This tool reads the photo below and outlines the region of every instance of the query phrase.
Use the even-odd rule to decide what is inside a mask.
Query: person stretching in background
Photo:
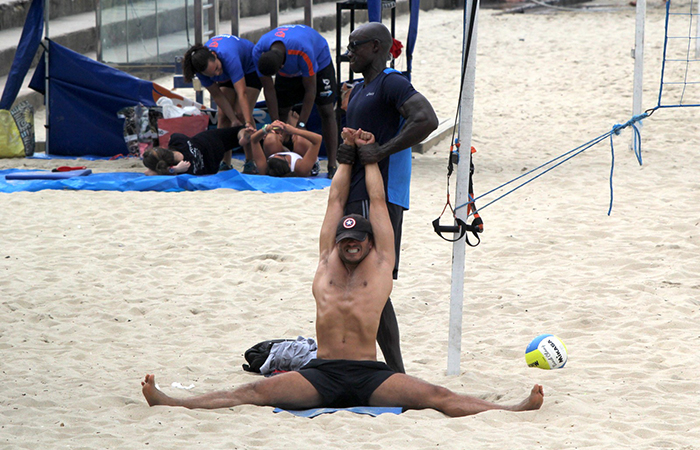
[[[231,35],[218,35],[210,39],[204,45],[196,44],[185,52],[183,63],[183,76],[186,82],[192,82],[195,74],[218,107],[217,122],[218,129],[242,125],[254,131],[255,123],[252,113],[262,86],[255,67],[252,56],[253,44],[248,40]],[[231,153],[227,152],[224,156],[224,163],[220,167],[224,170],[231,169]]]
[[[280,121],[276,121],[251,134],[248,130],[240,130],[240,141],[246,155],[246,159],[254,162],[258,174],[281,177],[286,176],[294,176],[305,177],[318,174],[318,155],[322,139],[319,134],[303,129],[299,129]],[[291,136],[292,151],[290,151],[284,144],[286,136]]]
[[[327,41],[315,29],[302,25],[285,25],[277,28],[263,35],[253,48],[253,57],[260,77],[269,114],[273,120],[284,120],[292,107],[298,103],[302,103],[296,127],[304,130],[315,102],[322,123],[322,134],[328,159],[328,177],[332,178],[336,165],[336,152],[338,141],[338,131],[334,107],[338,92],[335,71]]]
[[[143,163],[146,168],[145,175],[176,175],[184,173],[195,175],[205,175],[216,174],[224,156],[231,149],[239,146],[238,134],[242,127],[207,130],[200,133],[191,138],[181,133],[174,133],[169,140],[168,148],[157,147],[145,151],[143,155]]]

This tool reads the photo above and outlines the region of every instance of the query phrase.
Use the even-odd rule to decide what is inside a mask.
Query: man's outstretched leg
[[[423,409],[430,408],[440,411],[449,416],[456,417],[471,415],[490,410],[526,411],[539,409],[543,403],[544,395],[542,386],[535,384],[528,397],[518,404],[512,405],[500,405],[474,397],[455,393],[447,389],[404,374],[395,374],[390,377],[375,390],[370,399],[371,406],[399,406],[405,409]]]
[[[314,387],[301,375],[297,372],[289,372],[247,384],[230,391],[218,391],[198,396],[183,398],[170,397],[158,389],[155,384],[155,376],[147,374],[142,382],[142,392],[149,405],[179,406],[191,409],[214,409],[231,407],[246,404],[261,406],[274,406],[286,409],[306,409],[320,406],[322,399]]]

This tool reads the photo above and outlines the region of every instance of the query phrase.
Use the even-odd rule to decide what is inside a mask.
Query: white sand
[[[405,216],[401,273],[392,296],[400,321],[406,369],[411,374],[458,391],[505,403],[520,401],[535,382],[544,384],[546,399],[541,411],[525,413],[492,412],[454,420],[430,410],[376,418],[342,413],[306,420],[252,405],[210,412],[147,406],[138,385],[145,373],[156,373],[160,386],[171,395],[190,395],[235,386],[258,378],[241,370],[244,350],[263,339],[314,335],[314,305],[310,289],[317,253],[317,237],[328,190],[274,195],[226,190],[183,193],[51,192],[0,194],[0,217],[4,226],[0,256],[1,448],[395,448],[418,449],[700,448],[699,345],[700,201],[697,110],[661,110],[643,124],[644,165],[640,168],[628,146],[629,132],[616,139],[615,202],[612,215],[608,217],[610,149],[607,141],[483,211],[486,228],[481,246],[467,251],[462,372],[458,377],[445,376],[451,246],[433,234],[430,225],[444,205],[447,143],[414,160],[412,208]],[[483,192],[597,136],[631,117],[634,21],[634,9],[619,1],[607,11],[504,15],[483,9],[480,16],[474,136],[477,192]],[[440,117],[453,117],[458,93],[461,11],[432,11],[422,14],[413,83],[432,101]],[[545,331],[559,335],[568,345],[571,359],[564,370],[544,371],[525,367],[524,348],[532,338]],[[655,106],[663,31],[662,5],[653,3],[648,10],[644,107]],[[140,170],[122,161],[86,164],[99,171]],[[170,388],[172,381],[197,386],[191,391]],[[36,163],[4,160],[1,168]]]

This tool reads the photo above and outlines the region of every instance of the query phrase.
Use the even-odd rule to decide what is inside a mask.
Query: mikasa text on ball
[[[543,334],[532,340],[526,349],[526,362],[529,367],[535,367],[543,369],[556,369],[564,367],[568,359],[568,354],[566,346],[561,339],[551,334]]]

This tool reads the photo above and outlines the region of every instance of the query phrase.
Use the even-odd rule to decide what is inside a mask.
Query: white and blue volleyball
[[[568,360],[568,354],[566,346],[561,339],[551,334],[543,334],[533,339],[527,347],[525,356],[528,367],[535,367],[546,370],[563,368]]]

